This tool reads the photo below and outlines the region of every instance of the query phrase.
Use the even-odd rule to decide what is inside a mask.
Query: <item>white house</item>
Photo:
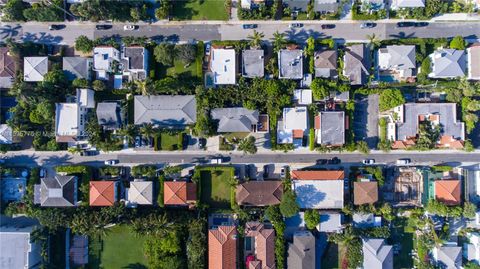
[[[236,84],[236,54],[234,49],[212,49],[211,56],[210,65],[210,69],[213,74],[213,82],[215,85],[219,85]]]
[[[282,144],[287,144],[292,143],[297,146],[301,146],[304,134],[308,128],[308,114],[307,107],[286,108],[283,109],[283,119],[277,123],[277,143]]]
[[[93,56],[94,71],[96,71],[96,78],[100,80],[109,80],[109,73],[114,72],[114,64],[120,62],[120,52],[116,48],[109,46],[100,46],[94,48],[94,58]]]

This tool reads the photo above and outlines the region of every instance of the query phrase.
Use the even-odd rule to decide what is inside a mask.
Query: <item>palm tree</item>
[[[170,232],[174,227],[174,223],[168,221],[166,214],[158,215],[153,213],[144,218],[137,218],[132,221],[132,228],[135,234],[139,236],[148,235],[164,236]]]
[[[255,29],[253,32],[253,35],[249,35],[248,38],[251,40],[250,43],[252,47],[260,47],[260,46],[262,42],[262,38],[264,38],[265,34],[261,32],[257,32]]]
[[[155,131],[153,124],[149,123],[147,123],[140,127],[140,132],[144,138],[148,139],[150,142],[150,138],[154,135]]]
[[[136,134],[136,128],[134,125],[128,124],[130,125],[127,125],[123,128],[118,131],[119,135],[126,137],[130,143],[133,143],[134,138]]]
[[[152,82],[149,78],[146,78],[146,79],[142,81],[138,80],[135,81],[137,89],[137,91],[143,95],[150,95],[154,93],[154,88]]]
[[[278,30],[277,31],[273,33],[273,37],[272,39],[273,41],[274,51],[277,52],[281,49],[286,42],[285,38],[283,33],[279,33]]]
[[[372,35],[367,35],[366,37],[369,41],[369,45],[372,50],[375,46],[376,47],[380,46],[380,41],[375,34],[375,33],[370,34]]]

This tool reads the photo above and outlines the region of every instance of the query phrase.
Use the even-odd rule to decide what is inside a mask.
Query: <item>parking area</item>
[[[379,103],[379,95],[375,94],[359,98],[355,103],[354,126],[355,141],[366,141],[370,148],[375,148],[378,142],[378,125]]]

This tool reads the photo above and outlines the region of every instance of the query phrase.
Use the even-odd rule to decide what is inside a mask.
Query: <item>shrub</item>
[[[465,50],[465,48],[467,43],[462,36],[455,36],[451,41],[449,45],[451,49],[461,50]]]
[[[305,211],[304,216],[306,227],[311,230],[315,229],[316,227],[319,223],[320,219],[320,215],[318,211],[313,209],[310,209]]]
[[[400,90],[396,89],[387,89],[380,92],[379,103],[380,112],[381,111],[385,111],[393,108],[403,104],[405,103],[405,99],[402,94]]]
[[[280,205],[280,210],[281,214],[285,217],[291,217],[298,213],[299,209],[299,207],[296,201],[296,196],[294,192],[292,190],[288,189],[288,191],[284,192]]]
[[[88,53],[92,51],[94,46],[94,42],[84,35],[80,35],[75,41],[75,49],[84,53]]]
[[[163,208],[164,206],[164,187],[165,177],[164,175],[160,175],[158,179],[159,188],[158,189],[157,204],[158,202],[159,207]]]
[[[315,148],[315,130],[314,128],[310,128],[309,135],[309,147],[310,151],[313,151]]]

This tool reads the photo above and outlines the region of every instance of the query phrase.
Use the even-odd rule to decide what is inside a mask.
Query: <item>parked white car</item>
[[[105,163],[105,165],[114,165],[119,163],[119,160],[107,160],[103,163]]]

